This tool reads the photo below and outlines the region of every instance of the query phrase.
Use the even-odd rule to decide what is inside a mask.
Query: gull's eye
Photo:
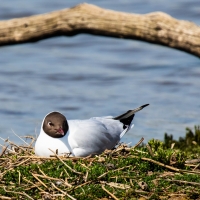
[[[48,122],[48,124],[49,126],[53,126],[54,124],[52,122]]]

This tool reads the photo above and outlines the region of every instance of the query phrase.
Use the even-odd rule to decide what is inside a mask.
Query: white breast
[[[58,149],[58,155],[60,155],[67,154],[71,152],[71,149],[68,143],[68,141],[67,137],[61,138],[53,138],[49,136],[42,130],[41,131],[39,137],[37,139],[35,146],[35,154],[39,156],[45,157],[49,157],[50,155],[54,155],[53,152],[51,152],[54,151],[55,153]],[[49,150],[49,149],[53,150],[51,151]]]

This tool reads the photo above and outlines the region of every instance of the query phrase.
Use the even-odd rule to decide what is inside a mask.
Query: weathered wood
[[[0,45],[4,45],[31,42],[50,37],[61,35],[72,36],[81,33],[85,33],[121,38],[136,39],[167,46],[187,52],[200,57],[200,27],[191,22],[175,19],[164,13],[160,12],[156,12],[143,15],[118,12],[100,8],[96,6],[84,3],[71,8],[44,14],[21,18],[18,18],[4,21],[0,21]]]

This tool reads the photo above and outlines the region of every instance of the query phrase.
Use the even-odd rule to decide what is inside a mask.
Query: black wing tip
[[[142,105],[141,108],[143,109],[145,107],[151,105],[149,104],[144,104],[146,105]]]

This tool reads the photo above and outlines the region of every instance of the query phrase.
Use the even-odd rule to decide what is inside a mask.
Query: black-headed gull
[[[149,105],[148,103],[133,110],[130,110],[123,114],[116,117],[109,116],[103,117],[94,117],[89,119],[83,120],[67,120],[65,116],[58,112],[52,112],[46,115],[42,123],[41,130],[36,142],[35,147],[35,154],[39,156],[48,157],[53,154],[52,151],[57,152],[58,155],[71,154],[71,156],[81,157],[85,157],[91,154],[98,154],[102,153],[106,149],[113,149],[127,131],[133,127],[132,121],[136,112],[140,111],[140,110]]]

